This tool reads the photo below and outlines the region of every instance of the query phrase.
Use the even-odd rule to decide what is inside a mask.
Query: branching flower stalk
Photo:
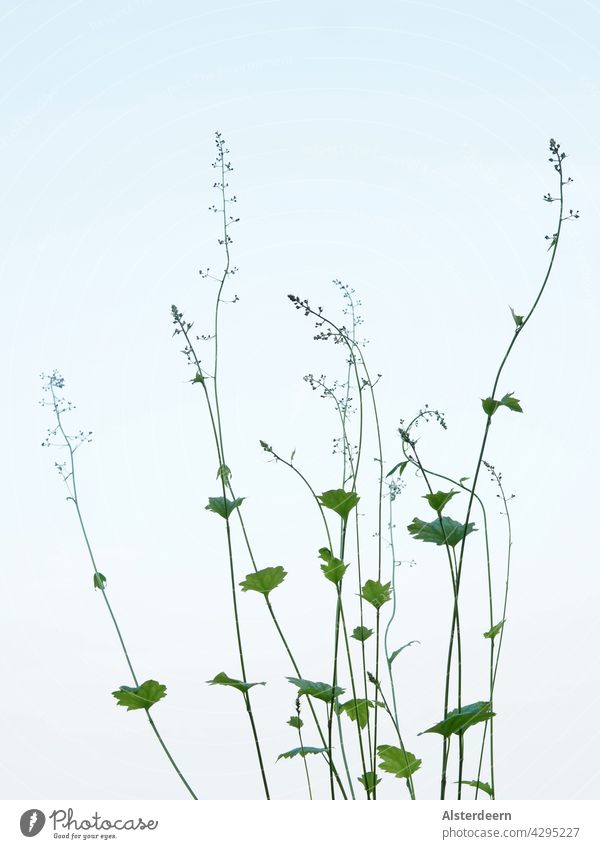
[[[377,584],[381,582],[382,552],[383,505],[383,455],[381,434],[377,406],[374,392],[375,382],[371,379],[361,347],[356,338],[354,320],[351,332],[339,326],[324,315],[321,307],[313,309],[307,300],[291,294],[290,299],[296,308],[315,318],[318,332],[314,339],[323,340],[333,339],[335,343],[345,344],[349,354],[348,365],[353,371],[359,398],[359,431],[358,448],[352,476],[352,492],[356,493],[356,484],[362,449],[364,413],[362,395],[365,390],[369,390],[373,411],[378,451],[377,461],[379,465],[377,512],[378,517],[377,534],[378,543],[377,566]],[[371,788],[366,788],[368,797],[376,798],[377,776],[376,772],[377,730],[377,714],[379,706],[375,697],[374,706],[374,728],[372,745],[370,723],[367,721],[370,753],[372,757],[369,772],[373,775]],[[381,629],[379,604],[376,608],[376,679],[379,672],[379,660]],[[339,614],[336,618],[336,637],[334,651],[334,682],[337,672],[337,653],[339,626]],[[344,557],[346,523],[342,524],[341,547],[340,559]],[[345,416],[341,414],[344,445],[348,444]],[[363,680],[366,688],[366,665],[363,645],[362,657],[363,663]],[[348,649],[348,660],[354,693],[354,686],[351,657]],[[360,559],[360,542],[357,523],[357,558]],[[361,603],[361,627],[363,613]],[[338,411],[343,409],[338,403]],[[356,315],[352,309],[353,320]],[[358,524],[358,515],[354,518]],[[346,386],[350,385],[349,377]],[[359,577],[359,590],[361,585]]]
[[[54,463],[69,493],[67,498],[74,506],[89,558],[93,569],[94,585],[101,593],[115,630],[136,690],[140,691],[142,686],[136,674],[119,625],[106,591],[106,578],[98,569],[81,510],[77,486],[75,455],[81,445],[91,440],[91,432],[80,431],[75,435],[68,434],[63,424],[62,415],[72,410],[74,406],[56,393],[64,388],[64,379],[56,370],[49,375],[42,375],[45,385],[44,390],[50,394],[51,400],[40,402],[52,408],[56,421],[55,427],[48,430],[48,435],[43,444],[46,447],[57,447],[68,450],[68,462]],[[196,801],[197,797],[175,761],[163,739],[150,712],[151,702],[143,708],[153,732],[170,763],[191,797]],[[63,442],[53,442],[58,436]],[[141,703],[134,707],[143,707]],[[120,689],[126,691],[128,687]]]
[[[560,151],[560,145],[552,138],[549,144],[551,155],[550,159],[559,178],[559,198],[554,198],[548,193],[544,199],[551,203],[558,199],[559,207],[557,229],[552,235],[545,238],[550,241],[549,250],[551,254],[543,282],[533,303],[527,314],[523,316],[513,314],[515,329],[496,373],[490,395],[483,403],[486,419],[484,431],[472,481],[471,493],[469,497],[464,525],[468,526],[493,416],[499,406],[506,406],[510,409],[520,412],[520,405],[514,406],[515,400],[511,393],[498,400],[496,394],[503,371],[517,340],[532,317],[541,299],[551,275],[559,243],[564,219],[576,219],[580,213],[570,210],[568,217],[564,218],[564,187],[566,182],[571,182],[571,178],[565,181],[563,174],[563,164],[566,154]],[[464,562],[466,535],[461,540],[456,573],[456,593],[459,593]],[[462,782],[462,768],[463,762],[461,757],[459,765],[459,793]]]
[[[476,491],[493,415],[502,406],[516,412],[522,412],[519,400],[510,392],[497,400],[496,395],[502,373],[516,342],[535,311],[544,292],[552,271],[561,233],[563,221],[578,218],[580,213],[571,209],[568,215],[564,215],[564,187],[572,178],[564,179],[563,164],[566,155],[560,151],[560,146],[551,138],[550,143],[551,161],[559,178],[559,196],[555,197],[548,193],[543,199],[549,203],[559,201],[559,212],[556,232],[545,238],[550,241],[549,250],[551,254],[543,281],[531,308],[526,315],[518,315],[511,309],[515,327],[513,335],[496,372],[490,397],[482,400],[486,421],[471,486],[468,488],[469,496],[462,536],[455,543],[460,542],[459,555],[455,555],[453,546],[454,563],[450,563],[453,576],[454,609],[447,669],[451,667],[452,651],[455,635],[458,643],[458,602],[466,545],[466,539],[472,527],[469,522],[476,497]],[[464,743],[464,728],[459,733],[458,796],[460,798],[463,781]],[[486,532],[486,543],[488,567],[488,592],[491,624],[493,623],[493,613],[490,558]],[[441,797],[445,798],[447,755],[447,739],[445,735],[442,774]],[[493,697],[493,649],[490,653],[490,690]],[[462,670],[459,658],[457,673],[457,682],[459,694],[459,712]],[[493,702],[489,701],[486,706],[490,722],[493,722]],[[448,705],[445,699],[444,720],[448,718]],[[439,524],[443,528],[441,510],[438,515]],[[493,743],[491,747],[492,772],[493,774]],[[496,792],[492,783],[491,796]],[[447,674],[446,695],[448,690],[448,678]],[[448,499],[454,493],[448,493]],[[418,465],[422,467],[417,457]]]
[[[224,508],[222,515],[225,521],[232,604],[238,654],[243,684],[247,685],[246,666],[238,607],[234,560],[231,531],[230,511],[226,505],[231,473],[226,460],[219,396],[218,372],[219,368],[219,316],[225,284],[236,271],[231,264],[229,227],[239,220],[229,214],[228,204],[236,202],[236,196],[228,197],[227,175],[233,170],[226,158],[229,152],[220,133],[216,133],[217,157],[213,165],[221,177],[213,185],[220,194],[221,208],[212,205],[211,209],[222,216],[222,237],[218,240],[225,253],[224,267],[220,277],[214,278],[209,269],[200,276],[216,279],[218,286],[214,309],[212,341],[214,354],[212,382],[212,400],[207,387],[208,375],[202,369],[189,337],[190,323],[184,324],[182,315],[174,305],[172,311],[176,334],[184,332],[187,344],[184,351],[189,361],[195,361],[197,372],[194,382],[201,383],[208,407],[218,460],[218,475]],[[265,797],[270,800],[270,794],[259,737],[253,712],[249,688],[244,686],[241,690],[250,724],[258,761]]]

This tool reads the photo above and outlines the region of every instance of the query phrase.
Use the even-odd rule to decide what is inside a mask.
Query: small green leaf
[[[493,398],[482,399],[482,406],[486,414],[491,417],[501,405],[515,412],[523,413],[520,403],[520,400],[514,397],[514,393],[507,393],[499,400],[491,399]]]
[[[200,383],[204,383],[205,379],[203,375],[199,372],[197,372],[197,373],[191,382],[194,384]]]
[[[225,463],[219,466],[217,473],[217,479],[222,479],[225,485],[228,485],[232,474],[230,469]]]
[[[298,747],[283,753],[278,756],[277,761],[280,759],[290,759],[299,755],[304,758],[309,754],[319,754],[327,752],[328,748],[322,748],[307,746],[301,746],[303,747]]]
[[[365,728],[368,722],[368,714],[369,708],[374,708],[374,703],[367,699],[352,699],[338,706],[337,709],[338,714],[346,712],[351,720],[358,722],[360,728]]]
[[[420,644],[418,640],[413,640],[405,644],[391,654],[388,659],[388,663],[391,667],[391,665],[396,658],[405,648],[409,647],[414,644]]]
[[[460,782],[456,781],[455,784],[462,784],[471,786],[480,789],[491,797],[493,797],[493,790],[491,786],[487,783],[475,780],[463,780]]]
[[[503,619],[483,634],[484,638],[490,639],[494,639],[501,631],[506,620]]]
[[[298,716],[291,716],[287,723],[289,725],[294,728],[298,729],[302,728],[304,723],[303,722]]]
[[[374,789],[377,784],[381,783],[381,779],[377,777],[374,772],[367,772],[362,775],[358,777],[359,782],[362,784],[367,793],[372,794]]]
[[[258,685],[265,685],[266,682],[258,682],[250,683],[231,678],[225,672],[220,672],[212,679],[206,682],[210,685],[220,685],[232,687],[242,692],[246,692],[251,688]]]
[[[217,497],[210,497],[209,502],[205,509],[215,513],[226,519],[230,516],[232,512],[242,504],[244,498],[237,498],[234,500],[230,500],[222,496]]]
[[[452,490],[448,492],[444,492],[440,491],[423,496],[435,512],[441,512],[454,495],[458,494],[458,491]]]
[[[504,406],[508,408],[513,411],[521,413],[523,412],[519,399],[514,398],[514,393],[506,393],[500,401],[500,405]]]
[[[298,695],[305,695],[319,699],[328,703],[331,702],[333,697],[337,697],[346,691],[342,688],[337,686],[332,689],[331,685],[323,682],[317,682],[299,678],[288,677],[287,680],[298,688]]]
[[[328,580],[336,584],[339,584],[343,577],[347,567],[340,559],[333,557],[329,549],[325,548],[320,548],[319,553],[320,557],[325,561],[321,566],[323,573]]]
[[[156,680],[151,679],[144,682],[139,687],[130,687],[123,685],[117,690],[112,692],[119,706],[125,706],[128,711],[139,709],[148,709],[166,695],[166,685],[159,684]]]
[[[417,771],[422,764],[422,760],[415,757],[412,753],[397,747],[385,745],[379,745],[377,749],[378,754],[382,761],[379,765],[379,769],[392,774],[399,778],[407,778]]]
[[[106,577],[102,573],[98,572],[94,572],[93,579],[93,584],[95,589],[103,590],[106,585],[107,581]]]
[[[499,401],[493,399],[489,397],[482,400],[482,406],[484,411],[487,415],[491,417],[495,413],[499,406]]]
[[[398,463],[387,473],[386,478],[391,477],[397,470],[400,477],[402,475],[409,462],[410,461],[406,460]]]
[[[514,311],[512,307],[510,307],[510,310],[516,326],[518,328],[522,326],[523,325],[524,317],[523,315],[517,315]]]
[[[357,641],[364,642],[373,634],[373,630],[368,628],[364,626],[357,626],[353,631],[351,637],[357,640]]]
[[[495,715],[490,708],[490,702],[477,702],[451,711],[446,718],[430,728],[420,733],[437,733],[448,738],[451,734],[461,734],[473,725],[489,719]]]
[[[440,545],[446,544],[452,547],[456,546],[463,538],[474,530],[474,523],[469,523],[465,531],[465,526],[448,517],[442,517],[428,523],[415,517],[410,525],[408,525],[408,532],[417,539],[427,542],[431,542]]]
[[[391,594],[391,582],[382,585],[379,581],[369,580],[363,585],[361,595],[363,599],[378,609],[385,603],[390,600]]]
[[[269,593],[283,582],[287,573],[281,565],[274,567],[268,567],[249,574],[245,578],[240,584],[243,592],[252,591],[258,592],[268,597]]]
[[[342,489],[328,490],[317,497],[322,506],[332,510],[338,514],[346,522],[352,509],[358,504],[359,496],[354,492],[347,492]]]

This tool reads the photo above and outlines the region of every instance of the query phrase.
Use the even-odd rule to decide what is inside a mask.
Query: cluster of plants
[[[419,740],[408,740],[401,721],[411,694],[398,689],[395,677],[402,656],[417,640],[398,647],[392,640],[397,613],[397,515],[404,486],[419,487],[424,502],[421,515],[399,521],[411,538],[436,547],[447,571],[449,591],[446,664],[437,706],[431,708],[439,720],[420,733],[438,735],[440,796],[496,798],[495,765],[495,690],[507,618],[512,552],[510,505],[500,472],[487,460],[488,440],[505,415],[523,412],[521,402],[505,384],[504,371],[514,349],[534,315],[551,276],[564,222],[579,216],[565,206],[564,152],[550,139],[550,159],[558,185],[543,200],[558,207],[555,230],[548,237],[548,259],[543,277],[528,309],[510,311],[506,343],[481,404],[481,439],[475,450],[471,477],[457,477],[452,470],[430,468],[415,431],[430,419],[447,428],[442,414],[426,406],[398,427],[400,454],[388,463],[381,432],[377,388],[380,375],[371,371],[360,335],[360,304],[350,286],[335,280],[342,299],[339,321],[297,294],[288,296],[292,306],[310,321],[315,340],[338,346],[341,377],[334,381],[310,373],[304,380],[330,403],[336,424],[335,452],[339,460],[339,477],[325,489],[316,485],[296,461],[295,452],[288,457],[264,440],[259,446],[285,473],[293,476],[306,495],[307,509],[318,511],[321,534],[314,542],[314,559],[331,602],[331,622],[323,630],[323,651],[329,658],[330,673],[324,682],[311,677],[311,659],[292,643],[278,609],[278,589],[289,577],[283,565],[263,567],[255,555],[253,534],[244,513],[244,496],[234,490],[235,447],[228,444],[220,396],[232,386],[222,378],[220,341],[223,305],[237,302],[226,290],[233,274],[231,228],[240,220],[231,212],[237,200],[228,185],[232,169],[223,137],[217,132],[214,187],[218,199],[211,208],[220,220],[219,246],[224,260],[219,274],[204,269],[200,277],[214,289],[213,311],[201,336],[177,305],[170,308],[174,336],[182,342],[191,389],[203,404],[217,482],[214,494],[207,495],[206,521],[220,521],[223,532],[223,560],[228,573],[228,596],[220,600],[235,633],[236,657],[225,657],[208,685],[229,688],[246,716],[257,765],[257,777],[268,800],[276,777],[262,743],[253,698],[253,689],[267,682],[248,680],[246,657],[249,636],[243,626],[245,593],[262,597],[265,613],[290,667],[290,727],[298,745],[278,754],[277,761],[297,759],[305,776],[307,797],[313,799],[312,773],[324,769],[331,799],[377,799],[380,781],[400,779],[398,796],[418,799]],[[166,685],[137,675],[87,531],[77,481],[78,450],[92,437],[90,432],[71,433],[64,420],[73,407],[63,396],[64,378],[56,371],[43,376],[45,398],[54,418],[44,444],[66,452],[55,464],[69,493],[92,569],[91,586],[99,591],[113,624],[132,682],[113,691],[117,706],[144,712],[157,741],[191,798],[198,798],[171,754],[156,725],[154,707],[166,696]],[[465,568],[485,568],[489,627],[480,637],[488,643],[487,684],[478,701],[465,703],[461,593]],[[502,503],[501,519],[507,539],[499,555],[491,550],[490,522],[496,519],[486,507],[480,484],[486,469]],[[376,481],[365,470],[365,433],[369,428],[377,444]],[[365,528],[375,526],[376,553],[365,556]],[[465,772],[465,752],[468,745],[477,751],[477,771]],[[484,557],[467,558],[475,530],[483,544]],[[493,565],[502,562],[502,593],[498,597]]]

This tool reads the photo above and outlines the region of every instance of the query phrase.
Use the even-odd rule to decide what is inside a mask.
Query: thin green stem
[[[402,752],[406,754],[400,728],[396,692],[388,641],[389,632],[396,615],[397,609],[396,572],[395,544],[393,527],[393,504],[394,498],[390,491],[389,502],[389,519],[388,528],[389,532],[392,566],[392,611],[385,630],[383,641],[392,698],[393,716],[387,706],[388,713],[392,718],[395,727]],[[412,775],[406,780],[412,800],[416,799]],[[380,686],[381,697],[386,705],[387,703]]]
[[[77,487],[75,460],[74,456],[75,452],[71,439],[65,430],[61,418],[60,403],[55,392],[54,378],[50,376],[48,384],[52,397],[52,405],[57,423],[57,428],[64,441],[64,446],[68,449],[69,455],[70,472],[68,476],[63,478],[69,492],[68,499],[74,504],[80,527],[94,573],[98,578],[96,585],[100,590],[114,627],[128,667],[136,687],[140,686],[127,648],[119,625],[108,597],[104,582],[98,569],[79,503]],[[148,709],[144,710],[153,731],[168,759],[190,795],[195,800],[199,799],[194,792],[176,763],[164,741]],[[71,482],[71,489],[68,483],[69,478]]]

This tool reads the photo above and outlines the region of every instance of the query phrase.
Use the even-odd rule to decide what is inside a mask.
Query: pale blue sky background
[[[81,539],[48,452],[39,448],[49,419],[39,406],[39,372],[60,368],[77,407],[72,426],[94,430],[95,442],[80,452],[80,495],[100,564],[141,674],[169,684],[169,696],[155,715],[200,797],[260,798],[248,727],[236,693],[202,683],[222,668],[237,676],[220,524],[202,509],[215,488],[215,465],[204,412],[171,334],[169,307],[174,301],[207,332],[211,294],[197,268],[220,265],[216,221],[210,214],[214,130],[221,129],[230,144],[240,223],[234,237],[238,305],[224,310],[223,393],[230,461],[263,566],[283,563],[291,574],[277,599],[308,678],[326,680],[333,599],[316,566],[319,520],[285,471],[266,464],[259,438],[296,455],[319,489],[338,485],[337,459],[329,455],[335,424],[331,411],[301,381],[307,371],[341,376],[340,353],[312,343],[311,325],[291,308],[285,294],[294,291],[338,311],[335,276],[355,287],[362,301],[371,370],[384,374],[379,389],[387,464],[398,460],[397,423],[427,402],[446,411],[449,431],[429,430],[422,440],[430,461],[458,476],[471,474],[483,421],[480,406],[512,328],[507,304],[524,313],[542,277],[556,209],[541,200],[555,185],[546,142],[554,135],[567,151],[572,203],[584,216],[568,225],[547,297],[520,342],[502,383],[524,401],[525,416],[498,415],[488,454],[514,493],[514,584],[497,695],[498,796],[502,798],[597,798],[599,677],[597,655],[599,586],[596,545],[598,302],[595,253],[598,229],[599,4],[590,2],[260,2],[0,2],[0,161],[3,309],[0,315],[4,374],[2,519],[3,603],[0,792],[7,798],[180,798],[180,788],[141,717],[114,708],[110,691],[128,678],[100,598],[93,591]],[[426,798],[436,794],[440,742],[415,735],[440,718],[443,658],[451,611],[446,572],[438,552],[409,541],[401,530],[423,507],[415,480],[398,506],[399,556],[418,562],[401,573],[405,594],[394,641],[422,640],[397,670],[409,698],[402,713],[410,749],[424,759],[416,790]],[[296,742],[285,723],[294,702],[288,667],[258,598],[242,596],[250,678],[270,681],[254,698],[276,797],[304,795],[302,765],[274,760]],[[464,587],[469,701],[485,698],[483,575],[476,547]],[[389,777],[380,787],[386,799],[405,791]]]

